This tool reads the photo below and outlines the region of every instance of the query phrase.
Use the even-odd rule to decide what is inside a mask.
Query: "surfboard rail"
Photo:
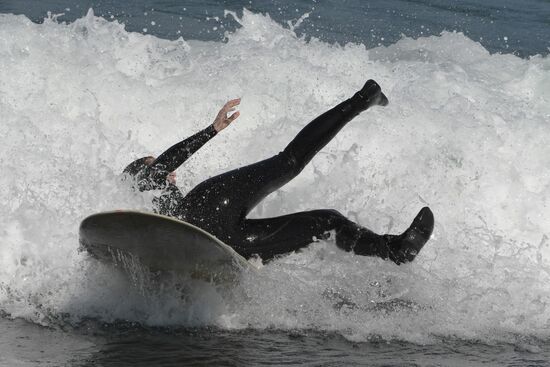
[[[79,228],[79,241],[82,247],[92,256],[105,263],[111,263],[117,265],[125,255],[135,257],[144,266],[152,271],[168,271],[214,281],[218,283],[232,282],[236,276],[244,271],[256,271],[257,267],[249,262],[232,248],[208,232],[191,224],[178,219],[154,213],[129,210],[116,210],[92,214],[82,221]]]

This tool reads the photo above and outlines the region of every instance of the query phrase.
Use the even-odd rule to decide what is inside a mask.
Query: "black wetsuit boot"
[[[428,207],[424,207],[417,215],[408,229],[400,235],[384,235],[380,236],[364,228],[356,228],[344,227],[340,234],[342,238],[339,246],[349,251],[351,250],[358,255],[371,256],[378,256],[384,259],[389,259],[399,265],[400,264],[413,261],[416,256],[429,239],[432,233],[434,226],[434,219],[433,214]]]
[[[402,234],[398,236],[394,236],[388,239],[388,243],[390,248],[389,258],[397,264],[413,261],[422,248],[429,239],[433,231],[434,225],[434,217],[432,212],[428,207],[424,207],[417,215],[408,229]]]
[[[362,112],[373,106],[379,105],[384,106],[388,105],[388,100],[381,90],[380,86],[373,80],[368,80],[360,91],[355,94],[354,96],[321,115],[303,128],[291,142],[289,143],[284,152],[292,159],[296,160],[299,165],[301,171],[311,160],[343,127],[355,117]]]

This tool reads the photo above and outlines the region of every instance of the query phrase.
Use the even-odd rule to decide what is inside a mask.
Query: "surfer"
[[[125,174],[133,179],[138,190],[161,190],[161,195],[154,199],[154,207],[156,212],[183,220],[204,229],[232,247],[245,258],[257,255],[265,260],[303,248],[319,239],[327,239],[330,231],[334,231],[337,246],[346,251],[352,251],[357,255],[377,256],[399,264],[412,261],[430,237],[434,223],[433,214],[427,206],[421,209],[408,229],[399,235],[379,235],[347,218],[336,210],[329,209],[311,210],[271,218],[248,219],[247,215],[261,200],[296,177],[317,153],[355,116],[373,106],[385,106],[389,103],[376,81],[368,80],[361,90],[348,99],[316,118],[303,128],[282,152],[268,159],[212,177],[199,184],[186,195],[182,194],[176,185],[174,171],[202,146],[237,118],[240,113],[233,109],[240,104],[240,98],[227,102],[219,112],[213,124],[192,136],[176,144],[157,157],[143,157],[129,164],[124,170]]]

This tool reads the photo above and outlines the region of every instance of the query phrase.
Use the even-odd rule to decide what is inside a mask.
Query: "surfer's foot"
[[[352,99],[357,105],[361,110],[365,110],[373,106],[377,105],[381,106],[385,106],[389,104],[387,97],[382,92],[380,87],[375,81],[371,79],[366,82],[362,89],[353,96]]]
[[[423,247],[429,239],[432,233],[434,225],[434,217],[432,212],[428,207],[424,207],[419,212],[408,229],[400,235],[396,236],[388,236],[389,242],[388,240],[389,259],[396,263],[398,265],[413,261]]]
[[[367,256],[374,256],[393,261],[398,265],[413,261],[423,247],[429,239],[432,233],[434,225],[434,219],[433,214],[428,207],[423,207],[415,218],[409,228],[400,235],[379,235],[365,228],[359,228],[355,225],[344,226],[337,231],[336,236],[336,240],[337,246],[347,251],[353,251],[356,255]]]

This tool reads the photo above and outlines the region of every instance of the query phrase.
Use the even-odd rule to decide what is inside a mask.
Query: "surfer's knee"
[[[293,152],[289,149],[285,149],[284,151],[280,152],[277,156],[283,163],[286,171],[289,175],[296,176],[303,170],[305,166],[298,160]]]

